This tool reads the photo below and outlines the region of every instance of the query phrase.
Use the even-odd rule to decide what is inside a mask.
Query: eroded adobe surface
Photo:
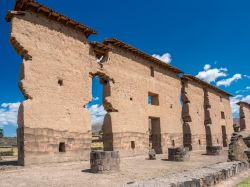
[[[183,106],[182,115],[184,123],[183,127],[184,145],[193,149],[203,149],[207,146],[222,145],[220,146],[226,147],[230,140],[230,137],[233,131],[233,122],[230,104],[229,99],[230,94],[216,88],[192,76],[188,75],[184,75],[182,78],[182,96]]]
[[[238,104],[240,107],[240,128],[241,130],[245,130],[249,132],[250,132],[250,104],[249,104],[245,102],[239,102]]]
[[[227,145],[229,136],[232,132],[233,124],[229,99],[229,94],[192,76],[181,76],[182,71],[163,62],[135,48],[115,39],[106,40],[101,44],[96,42],[90,43],[87,38],[91,34],[96,34],[94,30],[81,24],[31,0],[17,0],[14,10],[7,15],[7,20],[11,22],[11,31],[10,42],[23,59],[20,69],[20,89],[26,99],[19,109],[17,137],[18,135],[19,163],[24,165],[51,162],[75,161],[89,159],[91,139],[91,127],[90,114],[86,106],[92,98],[92,77],[99,76],[104,87],[103,92],[103,104],[107,113],[104,119],[103,133],[104,150],[110,150],[119,151],[121,156],[128,156],[140,154],[147,154],[150,146],[158,153],[166,153],[169,147],[178,147],[183,146],[195,149],[202,149],[207,145]]]
[[[23,62],[21,66],[20,88],[27,100],[23,102],[19,110],[18,123],[19,162],[22,164],[49,162],[59,162],[63,161],[88,159],[89,155],[91,139],[91,133],[90,116],[89,111],[83,107],[90,101],[92,96],[91,89],[92,81],[89,72],[96,71],[97,65],[95,60],[95,56],[91,55],[90,47],[87,43],[87,39],[85,33],[63,25],[54,20],[48,18],[41,14],[28,10],[23,14],[14,16],[11,21],[11,40],[18,53],[22,54],[24,49],[30,58],[23,58]],[[59,153],[60,145],[66,149],[65,154]]]
[[[174,72],[159,65],[155,64],[144,58],[135,54],[127,45],[117,40],[113,39],[105,42],[111,50],[108,54],[108,60],[103,63],[103,71],[108,75],[114,78],[115,83],[109,83],[110,95],[107,99],[118,112],[111,112],[105,117],[104,128],[105,149],[109,149],[120,150],[121,155],[136,154],[148,153],[150,131],[149,126],[150,120],[152,125],[152,145],[157,153],[166,152],[168,147],[173,145],[178,146],[182,145],[182,134],[181,111],[180,98],[181,82],[178,74],[178,70]],[[152,95],[152,99],[157,100],[156,103],[148,104],[148,96]],[[155,75],[150,75],[152,70]]]

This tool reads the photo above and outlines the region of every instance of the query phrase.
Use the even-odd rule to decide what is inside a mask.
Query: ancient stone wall
[[[204,93],[202,85],[194,81],[183,78],[182,80],[183,82],[182,101],[183,99],[183,120],[184,122],[183,126],[184,146],[187,147],[192,148],[189,150],[202,149],[206,149],[206,134],[204,120],[205,122],[205,116],[203,102],[204,104]],[[189,102],[185,102],[185,100],[187,101]],[[184,109],[187,108],[189,109]]]
[[[37,13],[27,11],[22,15],[17,15],[12,18],[11,25],[11,42],[19,54],[25,51],[29,58],[23,58],[23,62],[21,65],[21,73],[19,85],[26,99],[20,107],[18,117],[18,132],[19,164],[26,164],[49,162],[58,162],[72,160],[78,160],[89,159],[89,155],[91,139],[91,124],[89,111],[84,106],[92,99],[91,88],[92,81],[89,72],[96,71],[97,65],[95,60],[95,56],[91,55],[91,51],[84,33],[66,26]]]
[[[220,145],[224,147],[227,147],[230,141],[231,134],[233,133],[233,121],[231,109],[230,105],[229,96],[226,96],[219,93],[212,89],[208,89],[208,94],[209,102],[211,107],[210,112],[211,123],[210,127],[212,138],[212,145]]]
[[[240,105],[240,129],[243,130],[250,131],[250,104],[249,104],[245,102],[239,102],[238,105]]]
[[[26,99],[19,108],[17,133],[19,156],[19,163],[23,165],[53,162],[75,161],[89,159],[91,139],[91,126],[90,115],[86,107],[92,96],[92,77],[98,75],[104,87],[103,94],[103,105],[107,113],[104,119],[103,133],[104,149],[111,151],[120,151],[120,156],[128,156],[148,153],[149,147],[155,149],[156,153],[166,153],[169,147],[189,146],[193,149],[203,149],[207,145],[226,145],[233,128],[233,123],[228,94],[196,78],[181,79],[179,75],[182,71],[156,59],[126,44],[115,39],[106,40],[101,44],[88,42],[88,36],[96,32],[85,26],[31,0],[17,0],[15,11],[7,14],[7,20],[11,22],[11,33],[10,42],[23,59],[21,66],[19,87]],[[248,113],[242,107],[242,120],[250,119]],[[207,142],[210,137],[211,142]]]
[[[182,145],[182,133],[181,110],[180,98],[181,88],[181,82],[178,74],[164,69],[159,66],[132,53],[122,48],[110,44],[108,46],[111,50],[108,55],[108,60],[102,64],[105,73],[114,79],[114,83],[110,83],[110,96],[107,98],[112,105],[118,112],[111,112],[106,116],[104,126],[106,128],[112,125],[112,137],[113,150],[120,150],[121,155],[127,155],[143,153],[147,153],[149,145],[149,116],[153,120],[158,118],[160,126],[158,137],[156,137],[158,142],[157,153],[166,152],[168,147],[175,145],[176,146]],[[150,94],[158,96],[159,101],[158,105],[148,105],[148,96]],[[151,76],[151,72],[152,68],[154,72],[154,76]],[[104,137],[111,132],[106,131]],[[107,146],[111,145],[110,140]]]

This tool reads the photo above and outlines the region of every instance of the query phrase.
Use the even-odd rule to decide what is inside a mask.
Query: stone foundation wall
[[[206,148],[206,135],[204,134],[199,134],[195,135],[192,135],[192,143],[193,141],[192,146],[192,150],[205,150]]]
[[[220,163],[205,167],[183,172],[171,174],[167,176],[163,177],[160,177],[149,180],[141,181],[137,181],[132,184],[127,184],[123,186],[136,187],[140,186],[147,187],[155,186],[174,187],[180,186],[187,187],[206,187],[218,185],[221,182],[249,169],[249,164],[246,162],[240,161],[236,161],[234,162],[230,162]]]
[[[144,133],[128,132],[123,132],[125,133],[120,133],[106,134],[103,136],[104,148],[105,151],[110,151],[114,150],[119,151],[119,153],[121,157],[128,156],[132,156],[144,154],[146,155],[148,153],[149,147],[149,135]]]
[[[47,129],[33,128],[18,128],[17,133],[18,133],[18,138],[24,138],[22,139],[18,139],[18,143],[19,157],[18,161],[20,165],[25,165],[46,163],[59,162],[74,161],[89,160],[89,156],[91,141],[91,133],[83,133],[62,131],[58,131],[51,129],[45,128]],[[62,147],[63,150],[59,150],[60,142]]]

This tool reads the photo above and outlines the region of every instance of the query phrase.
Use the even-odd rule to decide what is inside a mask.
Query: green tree
[[[3,138],[4,134],[4,131],[1,127],[0,129],[0,138]]]

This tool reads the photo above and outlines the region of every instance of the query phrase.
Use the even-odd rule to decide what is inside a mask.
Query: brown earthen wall
[[[241,130],[250,131],[250,106],[249,104],[241,103],[240,104],[240,126]]]
[[[188,115],[190,116],[190,120],[187,120],[186,125],[189,125],[191,138],[191,146],[192,150],[201,149],[205,149],[207,144],[206,143],[206,137],[205,126],[204,121],[205,123],[204,103],[204,94],[203,87],[199,84],[191,80],[182,80],[185,82],[184,86],[186,94],[186,98],[187,97],[189,101],[186,105],[188,105],[189,110],[188,111]],[[189,133],[184,131],[183,134],[187,133],[188,134]],[[185,140],[184,143],[185,145]]]
[[[84,34],[47,18],[31,12],[26,12],[25,16],[14,16],[11,23],[11,39],[15,38],[14,46],[19,53],[18,45],[24,48],[32,58],[23,61],[21,68],[20,87],[27,100],[24,101],[19,110],[18,133],[18,140],[24,140],[24,142],[19,141],[19,162],[22,164],[28,164],[48,162],[89,159],[89,155],[91,139],[91,125],[89,111],[84,106],[92,99],[91,88],[92,81],[89,72],[96,71],[97,65],[95,61],[95,57],[91,55],[91,51]],[[64,141],[66,149],[65,153],[59,153],[59,143]]]
[[[114,150],[120,150],[122,155],[132,155],[142,153],[147,153],[149,141],[148,118],[151,117],[160,118],[160,141],[162,152],[166,152],[168,147],[174,142],[176,147],[182,145],[182,133],[181,110],[180,98],[181,82],[177,74],[168,71],[156,65],[118,47],[110,45],[111,51],[108,55],[108,59],[103,65],[105,74],[106,74],[113,78],[115,83],[111,84],[110,96],[106,98],[118,112],[110,112],[111,120],[105,120],[104,127],[108,127],[112,122],[113,144]],[[154,93],[159,95],[159,106],[152,105],[148,105],[148,92]],[[154,77],[151,77],[150,72],[150,66],[154,67]],[[131,149],[131,141],[135,141],[135,148]],[[110,148],[110,143],[105,146]]]
[[[225,146],[225,140],[227,145],[228,143],[229,145],[231,135],[233,132],[233,120],[232,115],[229,98],[228,96],[224,96],[211,89],[208,89],[208,94],[209,102],[211,106],[210,113],[211,120],[212,122],[210,126],[211,130],[212,140],[212,144],[214,145],[218,145]],[[225,126],[226,130],[226,137],[224,136],[223,138],[222,127],[223,126]],[[224,112],[225,118],[225,119],[222,118],[221,113],[222,112]]]

